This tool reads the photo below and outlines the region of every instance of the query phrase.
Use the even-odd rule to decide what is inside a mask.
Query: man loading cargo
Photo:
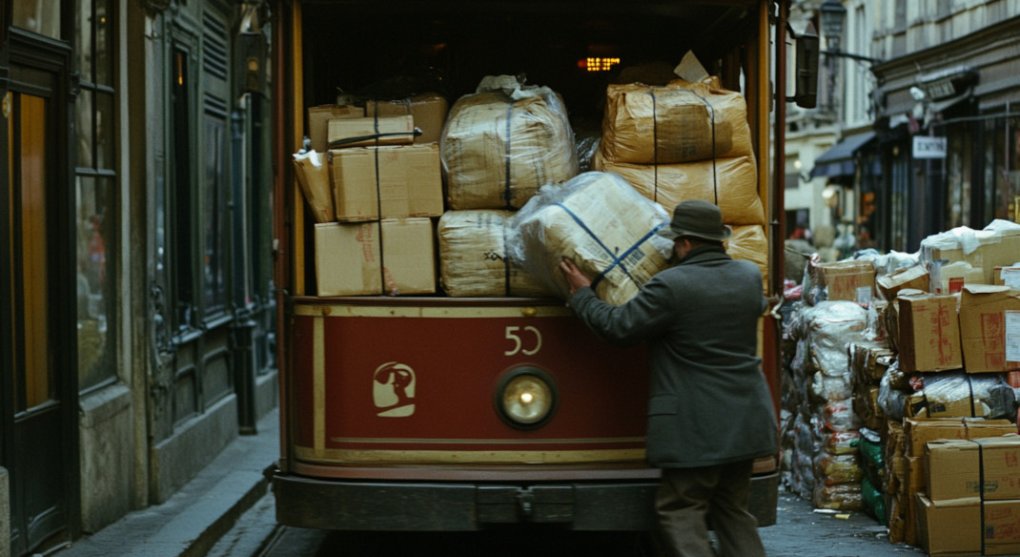
[[[708,521],[718,536],[720,556],[746,557],[765,555],[754,518],[748,510],[753,459],[777,453],[777,426],[770,394],[757,357],[757,323],[768,303],[762,292],[760,270],[750,262],[730,259],[722,244],[730,234],[716,205],[702,201],[685,201],[676,206],[670,226],[658,233],[673,240],[678,264],[655,275],[628,303],[616,307],[597,299],[589,278],[571,261],[564,259],[559,266],[570,288],[569,304],[590,329],[607,340],[620,343],[648,341],[651,378],[647,433],[647,459],[663,472],[656,499],[660,548],[666,556],[714,556],[708,533]]]

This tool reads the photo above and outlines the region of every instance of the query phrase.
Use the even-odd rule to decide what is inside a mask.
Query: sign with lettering
[[[941,159],[946,157],[947,149],[947,141],[946,137],[942,137],[922,136],[918,135],[913,137],[913,145],[912,156],[916,159]]]

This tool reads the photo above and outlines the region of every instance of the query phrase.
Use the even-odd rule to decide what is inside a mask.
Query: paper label
[[[1008,310],[1004,312],[1005,330],[1005,359],[1009,362],[1020,362],[1020,311],[1014,310]]]
[[[1009,288],[1020,290],[1020,267],[1010,267],[1001,269],[1001,277],[1004,285],[1011,287]]]

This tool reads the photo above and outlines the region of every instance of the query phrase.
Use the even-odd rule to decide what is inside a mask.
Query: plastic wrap
[[[881,490],[874,485],[866,476],[861,482],[861,493],[863,509],[881,524],[887,524],[887,518],[885,504],[885,498]]]
[[[858,418],[853,411],[852,405],[852,401],[848,400],[828,402],[822,406],[820,415],[822,427],[827,431],[836,432],[843,432],[855,430],[860,426]]]
[[[575,147],[578,163],[578,169],[579,173],[587,172],[593,170],[593,163],[595,155],[599,147],[600,139],[598,136],[590,136],[586,137],[578,137],[575,143]]]
[[[905,414],[905,408],[907,393],[900,389],[894,388],[894,379],[891,373],[887,372],[880,381],[880,389],[878,397],[878,402],[881,409],[888,419],[895,420],[902,420]]]
[[[962,373],[945,373],[935,375],[925,374],[923,388],[907,398],[905,412],[907,416],[930,417],[965,417],[1000,418],[1015,419],[1017,411],[1017,403],[1013,389],[1006,384],[1000,374],[974,375]]]
[[[817,508],[850,511],[857,511],[863,509],[861,486],[859,482],[857,483],[845,483],[833,485],[827,485],[821,484],[816,486],[812,498],[812,504]]]
[[[519,264],[507,256],[505,246],[509,222],[514,213],[497,210],[466,210],[462,211],[447,211],[439,220],[437,227],[440,255],[441,284],[448,295],[455,297],[475,296],[480,297],[525,296],[540,296],[552,293],[524,271]]]
[[[641,164],[669,164],[751,154],[751,139],[745,98],[739,93],[711,86],[707,83],[691,83],[681,80],[675,80],[664,86],[650,86],[638,83],[608,85],[603,123],[603,140],[601,150],[608,160]]]
[[[865,309],[853,302],[836,301],[834,302],[822,302],[807,310],[804,317],[811,351],[812,365],[821,372],[834,377],[848,377],[850,368],[847,347],[852,343],[862,343],[867,340],[868,315]]]
[[[564,105],[558,94],[546,87],[525,87],[509,76],[497,76],[484,79],[476,93],[461,97],[451,108],[441,139],[441,160],[447,179],[449,209],[503,209],[520,208],[544,185],[564,182],[577,174],[578,166],[573,135]]]
[[[829,376],[821,372],[817,372],[812,376],[811,390],[811,394],[817,399],[821,401],[844,401],[851,398],[853,393],[848,375],[836,377]]]
[[[856,454],[858,451],[858,444],[861,438],[859,431],[845,431],[843,432],[835,432],[825,433],[821,434],[822,446],[825,452],[834,455],[839,455]]]
[[[696,199],[717,203],[720,208],[724,222],[733,225],[765,225],[764,210],[758,191],[756,162],[751,155],[696,162],[675,164],[643,165],[613,162],[603,158],[601,152],[596,154],[593,168],[621,175],[643,195],[671,209],[682,201]]]
[[[667,267],[674,243],[654,233],[669,222],[668,215],[662,207],[642,197],[618,176],[600,172],[590,172],[578,176],[561,186],[546,186],[514,216],[508,241],[508,253],[530,273],[552,291],[567,298],[568,288],[558,267],[563,257],[569,258],[584,272],[593,279],[593,286],[601,299],[611,304],[620,305],[631,299],[648,279]]]
[[[846,454],[833,454],[823,451],[814,460],[814,470],[816,479],[819,484],[830,485],[858,483],[864,475],[857,461],[856,451]]]

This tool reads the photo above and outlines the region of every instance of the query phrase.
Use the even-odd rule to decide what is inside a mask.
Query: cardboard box
[[[983,502],[984,555],[1020,555],[1020,500],[1007,500],[1003,501],[987,501]]]
[[[1001,372],[1020,369],[1020,362],[1007,362],[1005,358],[1007,335],[1005,317],[1005,311],[1020,311],[1020,292],[1005,286],[983,285],[966,285],[961,296],[959,315],[964,368],[968,373],[991,372]],[[1017,342],[1020,342],[1020,331],[1016,331]]]
[[[921,259],[928,262],[942,260],[948,262],[965,261],[975,268],[982,268],[984,275],[984,283],[990,284],[994,283],[994,270],[996,266],[1007,266],[1017,262],[1017,255],[1020,251],[1020,234],[1013,230],[992,232],[979,231],[976,235],[977,247],[970,253],[965,253],[959,240],[946,240],[946,233],[927,238],[921,242]]]
[[[315,225],[315,264],[319,296],[335,296],[395,294],[426,294],[435,292],[435,269],[434,246],[431,221],[426,218],[411,219],[385,219],[380,222],[353,224],[327,223]]]
[[[448,110],[448,103],[446,98],[436,93],[425,93],[404,99],[390,100],[374,100],[366,102],[365,116],[372,117],[376,115],[383,116],[393,116],[412,115],[414,127],[421,130],[421,134],[414,139],[415,144],[439,142]]]
[[[899,270],[891,274],[879,276],[875,281],[880,291],[886,300],[894,300],[898,292],[903,289],[916,289],[925,292],[930,292],[929,276],[928,272],[923,265],[913,265],[915,266]]]
[[[415,139],[413,117],[409,115],[396,116],[332,119],[328,121],[327,141],[330,149],[339,149],[363,146],[399,145],[411,145]]]
[[[443,215],[442,179],[438,144],[343,149],[330,151],[332,178],[337,221],[354,222],[372,220],[383,218],[427,217]]]
[[[836,300],[857,301],[865,295],[870,299],[874,295],[876,271],[872,262],[859,260],[825,263],[817,266],[816,273],[820,285],[826,288],[827,300]]]
[[[981,496],[980,454],[978,445],[972,441],[943,439],[928,442],[926,446],[926,454],[924,491],[932,501],[942,501]]]
[[[905,295],[902,291],[897,299],[898,311],[898,346],[900,353],[900,369],[906,372],[932,372],[962,368],[962,356],[957,308],[957,298],[952,295],[935,295],[929,294]]]
[[[941,294],[950,294],[960,292],[965,284],[986,284],[983,268],[971,266],[968,262],[959,261],[943,265],[942,263],[933,264],[930,272],[932,284],[932,293]]]
[[[1016,290],[1020,290],[1020,265],[1011,265],[1007,266],[997,266],[995,269],[993,284],[1008,286]]]
[[[910,418],[904,419],[903,435],[906,441],[907,456],[921,456],[925,454],[925,447],[927,443],[941,439],[959,440],[1001,436],[1016,432],[1016,426],[1007,419],[957,418]]]
[[[307,134],[311,141],[311,148],[321,153],[325,153],[328,149],[327,132],[329,119],[364,118],[364,108],[351,105],[329,105],[311,106],[308,110],[308,127]]]
[[[971,442],[980,445],[983,483],[983,499],[990,500],[1020,499],[1020,436],[1016,435],[982,438]]]
[[[925,550],[932,556],[968,554],[980,554],[982,547],[981,506],[979,498],[958,499],[940,502],[934,502],[924,495],[916,495],[918,541]]]

